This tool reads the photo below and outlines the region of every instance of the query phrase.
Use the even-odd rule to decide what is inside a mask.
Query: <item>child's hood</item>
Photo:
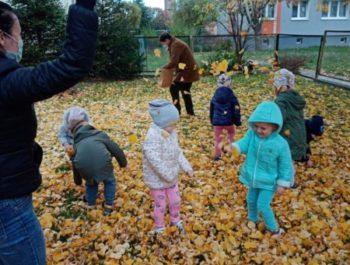
[[[218,103],[220,104],[224,104],[230,101],[232,97],[233,93],[232,89],[231,88],[222,86],[222,87],[217,88],[217,90],[215,92],[213,100]]]
[[[98,134],[101,133],[100,131],[96,130],[93,126],[89,125],[84,125],[77,129],[77,130],[74,136],[74,143],[77,143],[85,138],[93,136]]]
[[[258,122],[267,123],[271,123],[275,124],[279,127],[276,131],[278,134],[281,129],[283,124],[283,118],[280,109],[277,104],[271,101],[267,101],[260,103],[253,112],[248,120],[248,124],[251,129],[253,129],[253,125],[251,124]]]
[[[288,102],[293,108],[297,110],[301,110],[305,107],[306,103],[304,98],[296,91],[291,89],[287,90],[287,91],[280,94],[277,99],[277,101],[279,97],[282,100],[288,101]]]

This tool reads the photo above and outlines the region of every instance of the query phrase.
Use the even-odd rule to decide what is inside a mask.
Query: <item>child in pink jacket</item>
[[[157,99],[149,102],[149,112],[153,120],[153,122],[147,133],[143,147],[143,168],[145,184],[149,187],[154,201],[154,210],[155,232],[160,233],[165,230],[164,215],[166,211],[167,200],[170,214],[171,224],[176,226],[181,233],[185,233],[180,216],[180,211],[181,199],[178,184],[178,178],[181,171],[185,172],[192,177],[193,173],[191,166],[185,157],[179,145],[176,130],[176,124],[179,120],[179,113],[175,106],[167,100],[161,99]]]

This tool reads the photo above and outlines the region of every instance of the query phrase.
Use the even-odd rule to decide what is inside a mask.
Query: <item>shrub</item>
[[[133,15],[130,9],[130,5],[126,2],[110,0],[102,1],[97,3],[97,11],[100,18],[99,35],[93,69],[93,73],[98,76],[116,79],[130,79],[141,72],[142,62],[144,58],[143,54],[140,54],[138,40],[134,37],[134,33],[135,28],[132,23]]]
[[[289,70],[294,73],[299,73],[300,67],[304,66],[307,62],[307,57],[298,55],[285,55],[287,56],[280,57],[279,60],[279,64],[281,68],[285,68]]]

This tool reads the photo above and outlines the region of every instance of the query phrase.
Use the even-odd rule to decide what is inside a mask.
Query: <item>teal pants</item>
[[[253,222],[258,223],[258,216],[260,213],[264,221],[267,229],[273,232],[279,230],[278,225],[276,221],[274,213],[270,205],[272,201],[275,192],[263,189],[249,188],[248,190],[247,197],[248,219]]]

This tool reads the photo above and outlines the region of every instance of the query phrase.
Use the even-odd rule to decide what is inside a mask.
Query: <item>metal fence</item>
[[[292,35],[288,34],[266,35],[261,35],[257,36],[251,35],[246,36],[247,40],[243,59],[257,61],[260,65],[268,64],[268,60],[274,56],[274,51],[277,50],[279,59],[300,57],[305,58],[305,64],[301,67],[300,72],[303,76],[306,72],[308,77],[318,79],[322,77],[327,77],[350,82],[350,31],[326,31],[324,35]],[[209,36],[176,36],[188,44],[192,49],[197,62],[201,65],[210,60],[217,51],[226,51],[233,52],[235,48],[232,35],[211,35]],[[143,67],[143,72],[147,73],[151,73],[164,66],[169,59],[168,50],[160,45],[158,37],[150,37],[138,36],[140,47],[140,51],[145,57],[145,61]],[[154,52],[155,49],[161,49],[160,57],[156,56]]]
[[[305,58],[305,65],[300,68],[300,73],[316,79],[324,78],[325,77],[350,82],[350,31],[325,31],[325,35],[315,35],[311,36],[303,35],[296,35],[280,34],[276,35],[276,48],[280,60],[284,57],[292,58],[299,57]]]

